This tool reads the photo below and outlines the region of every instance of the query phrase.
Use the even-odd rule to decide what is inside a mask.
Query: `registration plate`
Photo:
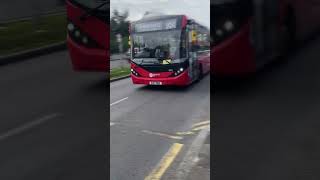
[[[151,81],[150,80],[149,85],[162,85],[162,82],[156,81]]]

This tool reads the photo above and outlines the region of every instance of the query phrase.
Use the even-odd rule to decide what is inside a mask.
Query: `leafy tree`
[[[110,49],[111,53],[117,53],[119,52],[118,45],[116,38],[116,34],[121,34],[122,36],[122,40],[124,51],[127,51],[128,49],[128,42],[129,30],[128,32],[129,26],[129,21],[127,20],[129,15],[128,11],[121,13],[117,10],[114,10],[112,13],[110,21],[111,30],[110,35]]]

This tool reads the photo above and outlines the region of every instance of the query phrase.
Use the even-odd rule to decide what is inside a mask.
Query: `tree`
[[[116,39],[116,34],[121,34],[123,38],[123,47],[126,52],[128,48],[128,44],[126,40],[128,40],[129,33],[128,28],[129,30],[129,21],[127,20],[129,15],[128,11],[121,13],[117,10],[112,11],[112,15],[110,21],[111,30],[110,35],[110,49],[111,53],[118,53],[118,45]]]

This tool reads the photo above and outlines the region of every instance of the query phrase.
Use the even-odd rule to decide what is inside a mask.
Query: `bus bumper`
[[[156,85],[169,86],[186,86],[190,84],[191,82],[191,81],[188,75],[188,71],[183,72],[183,73],[176,77],[158,78],[140,77],[134,76],[136,75],[131,74],[131,77],[133,84],[139,84],[150,85],[154,85],[151,83],[158,83],[156,82],[160,83]]]
[[[100,71],[107,72],[109,69],[109,62],[107,52],[107,50],[97,49],[92,49],[86,48],[77,44],[74,42],[68,37],[67,38],[67,44],[69,51],[69,53],[71,60],[73,68],[76,71]]]

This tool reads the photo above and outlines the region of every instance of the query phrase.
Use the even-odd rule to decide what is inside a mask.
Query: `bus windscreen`
[[[177,59],[180,57],[180,43],[181,31],[177,30],[172,30],[168,31],[148,32],[133,34],[133,47],[135,50],[133,54],[133,58],[146,58],[165,59],[167,58],[172,60]]]

